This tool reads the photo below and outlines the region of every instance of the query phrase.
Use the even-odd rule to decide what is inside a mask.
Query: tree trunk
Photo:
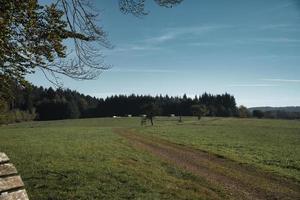
[[[182,122],[182,116],[180,114],[179,118],[179,122]]]

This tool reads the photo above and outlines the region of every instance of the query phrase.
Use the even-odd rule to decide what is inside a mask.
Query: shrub
[[[31,121],[35,119],[36,118],[36,114],[34,110],[30,111],[32,112],[26,111],[24,111],[16,109],[17,110],[14,110],[3,112],[0,113],[0,124],[19,123],[17,122],[27,121]]]

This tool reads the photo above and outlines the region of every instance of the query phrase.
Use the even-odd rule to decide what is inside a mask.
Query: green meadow
[[[104,118],[34,122],[30,122],[1,126],[0,133],[0,152],[5,152],[17,168],[25,183],[30,199],[34,200],[78,199],[218,199],[225,197],[224,191],[216,185],[212,185],[204,180],[157,157],[144,150],[138,149],[131,145],[130,141],[115,132],[116,128],[130,129],[142,135],[160,138],[175,143],[213,153],[226,158],[260,168],[278,175],[290,178],[296,182],[300,182],[300,121],[220,118],[204,118],[199,121],[192,117],[183,118],[183,123],[178,123],[175,118],[157,117],[154,126],[140,126],[140,118]]]
[[[169,122],[169,125],[162,124],[158,126],[143,128],[138,128],[139,132],[166,139],[172,142],[189,146],[199,149],[208,151],[242,163],[246,163],[260,167],[266,170],[293,178],[300,181],[300,120],[294,120],[243,119],[227,118],[205,118],[199,121],[192,118],[187,118],[183,124],[178,124],[175,126]],[[165,120],[161,119],[162,123]]]

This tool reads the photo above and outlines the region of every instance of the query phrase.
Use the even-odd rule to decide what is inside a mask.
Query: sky
[[[117,0],[94,1],[94,5],[99,11],[102,19],[99,23],[108,34],[109,41],[114,45],[113,49],[103,49],[106,63],[112,65],[111,69],[104,71],[96,80],[76,81],[62,76],[63,86],[96,97],[104,97],[116,94],[141,94],[182,96],[184,93],[192,97],[206,92],[214,94],[229,93],[235,96],[238,105],[244,105],[248,107],[261,106],[300,106],[300,0],[207,0],[185,0],[177,6],[172,8],[159,7],[153,0],[147,0],[146,9],[150,14],[141,18],[122,14],[119,9]],[[35,74],[30,75],[26,78],[35,85],[48,87],[52,86],[38,70]]]

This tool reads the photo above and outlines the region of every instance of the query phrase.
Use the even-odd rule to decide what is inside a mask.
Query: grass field
[[[176,125],[164,123],[162,118],[159,126],[136,129],[141,133],[145,133],[166,139],[176,143],[185,145],[215,153],[237,161],[243,163],[249,163],[274,172],[294,178],[300,181],[300,121],[278,120],[237,119],[231,118],[206,118],[199,121],[192,121],[194,118],[188,118],[185,123]]]
[[[246,163],[252,166],[256,166],[264,170],[287,177],[297,184],[300,182],[300,121],[271,120],[206,118],[198,121],[194,118],[184,118],[184,122],[180,124],[170,118],[157,118],[155,126],[140,127],[139,118],[104,118],[102,119],[88,119],[41,122],[31,122],[2,126],[0,130],[0,151],[8,154],[22,176],[31,199],[142,199],[225,199],[230,197],[220,186],[209,183],[205,179],[163,160],[143,149],[139,149],[133,146],[130,141],[113,131],[118,128],[135,131],[142,136],[159,138],[194,149],[199,149],[214,153],[241,163]]]

